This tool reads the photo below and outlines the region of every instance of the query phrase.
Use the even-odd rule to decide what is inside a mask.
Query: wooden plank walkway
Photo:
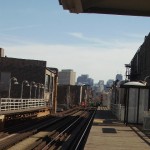
[[[90,131],[89,136],[85,145],[84,150],[150,150],[150,139],[146,136],[140,131],[135,127],[132,127],[124,125],[122,122],[117,121],[113,115],[110,110],[109,110],[105,107],[98,107],[98,109],[95,116],[92,127]]]

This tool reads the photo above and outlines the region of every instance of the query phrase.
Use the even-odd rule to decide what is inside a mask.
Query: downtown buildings
[[[63,69],[63,70],[58,72],[58,84],[61,85],[75,85],[76,76],[76,72],[75,72],[71,69]]]
[[[83,84],[84,85],[88,85],[93,86],[94,82],[94,81],[91,77],[90,79],[88,74],[84,74],[80,76],[77,78],[77,84],[79,85]]]
[[[122,81],[123,79],[123,78],[122,74],[117,74],[116,77],[117,82],[118,81]]]

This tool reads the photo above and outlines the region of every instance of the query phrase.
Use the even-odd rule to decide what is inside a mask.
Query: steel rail
[[[52,118],[52,120],[51,121],[47,120],[38,124],[28,127],[30,128],[25,129],[14,135],[13,136],[13,140],[11,136],[10,138],[11,133],[8,137],[8,139],[6,138],[0,142],[0,149],[2,149],[10,147],[15,144],[18,143],[23,140],[35,134],[39,131],[43,129],[44,128],[48,127],[48,126],[60,121],[64,119],[65,118],[67,118],[67,116],[64,116],[60,118]],[[19,134],[20,133],[22,134]]]
[[[79,150],[80,148],[81,142],[82,144],[83,138],[84,138],[86,133],[87,133],[87,129],[88,130],[90,125],[93,120],[94,117],[97,110],[96,109],[92,115],[92,117],[91,117],[89,122],[88,123],[88,124],[85,129],[78,143],[75,148],[75,150]]]
[[[20,143],[18,142],[22,141],[27,138],[30,137],[35,134],[39,132],[41,132],[39,131],[49,126],[49,125],[56,124],[54,123],[59,122],[65,118],[69,117],[69,115],[63,116],[61,114],[61,118],[54,118],[53,117],[53,115],[52,117],[53,119],[55,119],[50,121],[48,120],[47,120],[43,122],[41,122],[35,125],[28,127],[30,128],[25,129],[22,131],[20,131],[21,134],[16,133],[18,134],[16,135],[12,138],[9,138],[1,142],[0,143],[0,149],[4,149],[9,148],[15,144]],[[72,115],[71,114],[73,115],[73,114],[77,113],[75,109],[75,113],[74,111],[68,114]],[[59,116],[60,115],[56,115],[55,117]],[[80,111],[79,109],[78,111]],[[24,132],[26,133],[23,133]]]
[[[64,130],[58,134],[55,138],[46,145],[42,150],[47,150],[55,140],[56,140],[61,136],[65,133],[63,132],[66,132],[68,130],[76,123],[80,120],[82,116],[78,116],[80,117],[78,118],[72,123]],[[83,114],[82,113],[82,115],[83,115]]]
[[[93,109],[91,113],[91,111],[89,111],[90,115],[89,113],[88,117],[84,118],[85,119],[81,122],[80,123],[76,129],[74,129],[74,130],[71,134],[71,135],[68,140],[64,143],[63,142],[62,149],[69,150],[74,150],[76,146],[80,140],[82,135],[83,135],[85,129],[86,128],[88,123],[89,123],[89,120],[94,116],[92,116],[94,113]],[[85,131],[87,133],[84,133],[88,135],[88,132]],[[89,127],[88,129],[90,129]]]

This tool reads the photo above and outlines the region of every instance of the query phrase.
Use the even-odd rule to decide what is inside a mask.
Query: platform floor
[[[93,124],[90,131],[89,136],[85,145],[84,150],[150,150],[150,139],[146,136],[139,130],[136,127],[132,126],[128,126],[125,125],[121,122],[117,121],[117,120],[113,115],[110,110],[109,110],[105,107],[98,107],[95,117],[93,121]]]

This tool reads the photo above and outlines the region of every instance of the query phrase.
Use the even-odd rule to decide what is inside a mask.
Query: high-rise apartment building
[[[63,69],[62,71],[58,72],[58,83],[61,85],[75,85],[76,76],[76,72],[72,71],[74,70],[68,69]]]

